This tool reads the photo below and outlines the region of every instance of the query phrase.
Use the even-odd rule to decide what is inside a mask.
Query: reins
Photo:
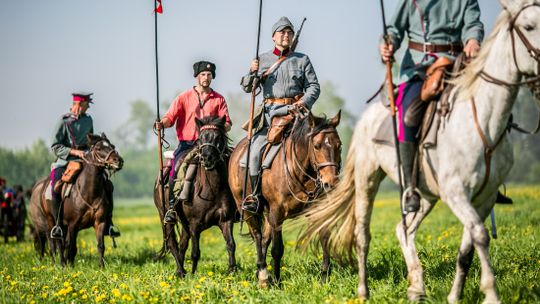
[[[333,162],[313,163],[310,159],[310,166],[317,172],[317,177],[314,177],[305,171],[303,167],[298,160],[298,153],[296,147],[296,142],[293,140],[289,140],[289,143],[283,147],[282,152],[286,182],[289,193],[297,200],[303,203],[310,203],[314,202],[324,189],[323,189],[321,181],[320,170],[325,167],[330,166],[335,166],[339,168],[339,164]],[[306,135],[309,139],[309,145],[312,146],[311,140],[314,135],[322,133],[338,133],[335,129],[328,128],[317,132],[311,132]],[[308,181],[312,181],[314,183],[314,187],[311,191],[307,188],[301,179],[303,177],[307,177]],[[299,189],[303,193],[307,196],[306,200],[299,198],[293,190],[293,186]],[[287,160],[287,145],[292,153],[290,153],[293,161],[292,174],[291,169]],[[300,171],[301,175],[293,174],[296,168]],[[298,123],[296,119],[292,129],[294,130]]]

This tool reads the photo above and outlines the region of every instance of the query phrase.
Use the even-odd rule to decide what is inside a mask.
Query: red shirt
[[[212,116],[225,117],[228,124],[232,125],[225,98],[217,92],[213,91],[208,94],[206,100],[199,100],[198,94],[194,87],[178,95],[173,101],[164,117],[173,122],[176,126],[177,137],[179,141],[191,141],[196,140],[198,136],[195,118],[200,119],[207,116]],[[203,104],[201,108],[200,102]]]

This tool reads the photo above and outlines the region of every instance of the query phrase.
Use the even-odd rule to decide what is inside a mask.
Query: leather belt
[[[284,98],[266,98],[264,101],[265,104],[287,105],[291,105],[298,101],[302,98],[304,94],[302,93],[295,96],[296,97]]]
[[[293,98],[266,98],[264,101],[265,104],[269,104],[269,105],[273,104],[278,105],[289,105],[293,104],[296,100]]]
[[[412,49],[425,53],[433,53],[448,52],[457,53],[462,52],[464,46],[460,43],[446,44],[435,44],[427,43],[425,44],[412,41],[409,41],[409,48]]]

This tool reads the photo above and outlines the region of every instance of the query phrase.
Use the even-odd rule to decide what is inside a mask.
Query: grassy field
[[[161,247],[161,233],[157,213],[149,199],[116,202],[114,219],[124,235],[117,240],[119,248],[113,249],[109,237],[106,241],[106,268],[98,268],[94,230],[87,230],[81,233],[78,241],[79,251],[74,267],[63,268],[52,264],[50,258],[39,260],[31,242],[16,243],[12,239],[9,244],[0,244],[0,302],[13,303],[83,303],[94,302],[117,303],[135,302],[156,303],[181,302],[236,303],[356,303],[357,273],[352,267],[335,267],[329,282],[321,285],[318,274],[320,254],[305,254],[294,250],[297,232],[286,226],[284,235],[286,244],[281,286],[262,290],[258,288],[255,278],[255,248],[250,239],[238,234],[239,225],[234,226],[237,245],[237,259],[240,265],[238,272],[232,275],[227,274],[227,255],[224,242],[218,229],[214,228],[203,233],[201,240],[202,255],[197,273],[180,280],[174,276],[175,266],[172,256],[161,262],[153,261],[153,255]],[[507,190],[515,202],[514,206],[496,206],[499,239],[491,241],[491,255],[500,294],[504,303],[540,303],[540,186],[532,187],[512,187]],[[372,228],[373,235],[369,260],[371,303],[387,303],[406,302],[406,268],[393,230],[399,219],[399,208],[395,195],[386,193],[379,196],[375,204]],[[419,253],[424,267],[428,302],[444,303],[452,283],[456,256],[462,230],[460,225],[444,204],[439,204],[421,227],[417,239]],[[479,265],[476,256],[465,287],[463,303],[480,303],[483,297],[478,289],[479,277]]]

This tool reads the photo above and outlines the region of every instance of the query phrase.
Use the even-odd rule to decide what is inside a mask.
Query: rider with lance
[[[302,113],[311,108],[319,96],[320,92],[320,86],[314,69],[308,56],[294,51],[293,39],[294,33],[294,27],[287,17],[282,17],[272,26],[272,39],[274,43],[274,48],[266,53],[261,54],[259,58],[252,61],[249,73],[242,78],[241,84],[245,92],[250,93],[256,76],[261,75],[260,83],[262,87],[263,100],[264,105],[253,119],[253,135],[251,143],[252,151],[249,156],[249,178],[252,190],[252,194],[246,197],[242,209],[254,213],[258,211],[261,189],[257,186],[260,175],[261,156],[263,148],[269,143],[267,137],[273,118],[284,117],[285,120],[292,120],[292,113]],[[280,126],[285,125],[282,121]]]
[[[190,201],[197,164],[189,164],[185,172],[184,183],[177,200],[174,196],[173,189],[175,173],[179,174],[183,174],[182,170],[175,172],[175,166],[180,161],[187,151],[193,147],[198,136],[195,118],[201,119],[206,116],[226,117],[226,130],[229,131],[232,124],[225,99],[222,95],[212,89],[210,85],[216,74],[216,65],[207,61],[198,61],[193,66],[193,75],[196,79],[196,85],[178,95],[172,102],[167,112],[160,121],[156,122],[155,126],[157,130],[171,127],[176,124],[176,130],[177,138],[179,143],[177,148],[174,152],[174,157],[169,176],[169,206],[164,218],[164,223],[171,224],[176,223],[177,219],[175,208],[178,201]]]
[[[408,43],[400,67],[400,73],[397,79],[398,89],[396,103],[399,125],[398,131],[399,147],[405,185],[404,212],[417,212],[420,206],[420,194],[412,188],[416,183],[413,179],[413,163],[417,148],[418,130],[428,101],[421,98],[422,87],[426,76],[426,70],[437,61],[449,60],[453,62],[458,54],[464,51],[465,57],[472,58],[476,56],[480,48],[480,44],[484,36],[484,27],[480,19],[480,10],[477,0],[458,0],[454,1],[444,0],[415,1],[399,0],[395,14],[387,28],[388,35],[380,46],[380,53],[384,62],[392,61],[394,52],[400,47],[407,33]],[[498,201],[504,201],[508,203],[509,199],[499,193]],[[411,109],[411,113],[406,112]]]
[[[54,239],[59,239],[63,238],[63,233],[61,227],[63,213],[61,204],[62,200],[61,196],[62,176],[67,173],[66,170],[70,161],[80,162],[88,148],[87,135],[94,133],[92,117],[86,113],[92,102],[91,95],[94,93],[76,92],[72,94],[73,103],[70,111],[62,116],[56,127],[52,140],[51,148],[53,153],[56,157],[56,161],[51,166],[50,182],[51,200],[51,208],[53,216],[55,220],[55,226],[52,228],[50,236]],[[121,235],[111,222],[111,227],[105,230],[113,237],[117,237]],[[109,180],[106,184],[106,192],[112,204],[112,194],[113,188],[112,184]]]

